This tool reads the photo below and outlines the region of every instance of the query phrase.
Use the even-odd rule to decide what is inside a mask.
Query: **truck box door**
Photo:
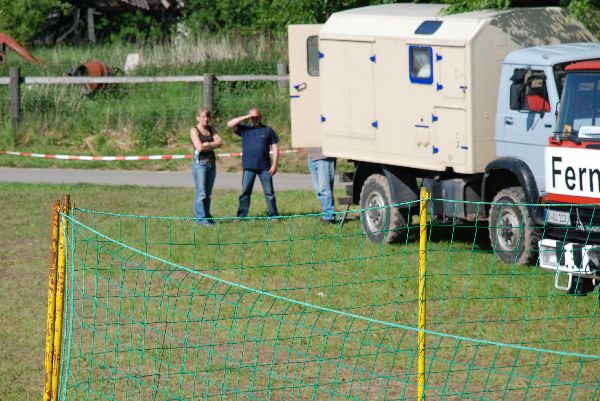
[[[447,167],[452,167],[460,171],[464,170],[464,166],[467,160],[467,152],[468,148],[465,135],[466,125],[466,111],[460,108],[435,107],[434,112],[438,117],[438,121],[433,125],[434,129],[431,141],[433,156]]]
[[[321,65],[323,79],[321,83],[321,109],[324,135],[329,139],[329,135],[353,138],[374,140],[377,124],[374,107],[375,65],[373,46],[371,42],[335,40],[321,40],[320,44],[322,48],[323,58]]]
[[[437,75],[435,78],[436,89],[438,97],[449,99],[464,100],[467,87],[465,72],[465,55],[466,51],[464,47],[440,47],[435,49],[434,57],[435,61]]]
[[[288,30],[288,46],[290,78],[291,139],[293,147],[319,147],[323,144],[321,139],[319,66],[318,32],[322,26],[321,24],[312,24],[308,25],[289,25]]]

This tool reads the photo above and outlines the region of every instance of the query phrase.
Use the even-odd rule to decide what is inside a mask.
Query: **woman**
[[[197,125],[191,128],[190,135],[194,148],[194,153],[192,167],[192,172],[195,182],[195,190],[194,213],[198,223],[204,226],[209,226],[215,223],[208,219],[212,218],[210,211],[211,195],[216,176],[216,157],[213,150],[223,145],[222,139],[215,132],[213,128],[209,125],[211,114],[207,108],[202,108],[197,111],[196,115]]]

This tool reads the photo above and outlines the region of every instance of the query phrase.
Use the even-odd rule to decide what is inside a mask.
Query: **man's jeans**
[[[201,219],[208,218],[212,218],[210,212],[211,196],[216,176],[216,165],[213,163],[202,161],[194,161],[192,164],[192,172],[195,183],[195,192],[194,209],[195,217]]]
[[[273,185],[272,178],[268,170],[262,170],[244,169],[242,179],[242,193],[239,198],[239,206],[237,214],[238,217],[246,217],[249,211],[251,196],[256,176],[258,176],[262,184],[269,216],[273,217],[278,215],[278,213]]]
[[[325,220],[334,220],[334,202],[333,193],[336,159],[323,159],[321,160],[309,160],[308,165],[317,197],[321,204],[322,214],[322,218]]]

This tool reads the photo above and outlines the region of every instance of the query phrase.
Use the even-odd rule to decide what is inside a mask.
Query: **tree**
[[[571,1],[567,0],[491,0],[445,0],[444,2],[450,5],[448,12],[453,13],[463,12],[486,9],[504,9],[514,7],[529,7],[552,6],[566,6]]]
[[[500,9],[512,7],[560,6],[567,7],[571,16],[582,23],[590,31],[600,38],[600,0],[444,0],[449,6],[448,13],[454,13],[492,8]]]
[[[41,33],[46,32],[49,28],[51,23],[48,17],[53,10],[63,10],[68,8],[68,4],[59,0],[0,0],[0,31],[9,35],[22,44],[27,44],[32,42],[34,38],[39,37]]]
[[[185,24],[194,32],[227,32],[236,31],[244,33],[260,33],[268,31],[285,32],[288,24],[299,23],[324,23],[332,13],[342,10],[375,4],[392,3],[399,2],[392,0],[330,0],[326,1],[318,0],[188,0],[183,11]]]
[[[407,2],[411,0],[187,0],[179,16],[173,15],[179,22],[183,22],[193,32],[207,32],[212,34],[235,33],[245,34],[284,33],[290,23],[324,23],[332,13],[347,9],[377,4]],[[73,7],[68,0],[0,0],[0,31],[8,34],[24,44],[31,43],[35,38],[46,37],[51,33],[52,24],[48,17],[53,11],[57,10],[67,14]],[[513,7],[544,6],[567,6],[572,16],[580,21],[589,29],[597,34],[600,30],[600,0],[414,0],[415,3],[443,2],[449,5],[448,12],[455,13],[489,8],[502,9]],[[162,36],[160,21],[157,16],[139,12],[118,12],[102,14],[97,21],[97,29],[100,40],[154,40]]]
[[[584,24],[586,28],[595,34],[597,38],[600,38],[600,0],[573,0],[569,2],[568,7],[570,14],[577,20]]]

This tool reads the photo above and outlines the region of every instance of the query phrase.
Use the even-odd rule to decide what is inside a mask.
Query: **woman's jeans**
[[[269,216],[271,217],[278,216],[278,212],[277,208],[275,195],[273,187],[272,176],[270,175],[268,170],[258,170],[244,169],[242,179],[242,193],[239,198],[239,206],[237,214],[238,217],[246,217],[249,211],[251,196],[256,176],[258,176],[262,184]]]
[[[336,159],[323,159],[321,160],[309,160],[308,165],[317,197],[321,204],[322,214],[322,218],[325,220],[334,220],[334,201],[333,192],[335,172],[336,163]]]
[[[192,172],[195,183],[195,192],[194,209],[195,217],[201,219],[208,218],[212,218],[210,212],[211,196],[216,176],[216,167],[215,163],[203,161],[194,161],[192,164]]]

